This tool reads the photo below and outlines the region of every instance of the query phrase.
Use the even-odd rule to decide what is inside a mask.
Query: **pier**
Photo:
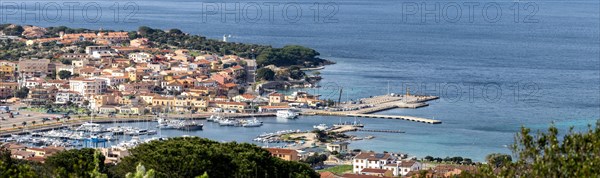
[[[303,115],[313,115],[336,116],[356,117],[371,118],[394,119],[404,120],[432,124],[441,124],[443,121],[431,119],[411,116],[389,115],[372,114],[374,113],[391,109],[400,108],[409,108],[414,109],[430,105],[424,102],[437,99],[440,97],[434,96],[425,96],[403,95],[383,95],[361,99],[358,104],[342,104],[335,108],[328,110],[304,110]]]
[[[387,115],[367,114],[347,114],[347,116],[352,117],[374,118],[391,119],[397,119],[411,121],[424,123],[433,124],[440,124],[443,123],[439,120],[430,119],[417,117],[409,116],[391,115]]]
[[[368,129],[358,129],[355,131],[370,132],[377,132],[392,133],[405,133],[404,131],[396,130],[384,130]]]

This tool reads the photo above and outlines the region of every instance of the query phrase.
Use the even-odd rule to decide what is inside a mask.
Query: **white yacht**
[[[278,112],[277,110],[276,116],[279,118],[293,119],[298,117],[298,113],[294,112],[296,111],[290,110],[279,110]]]
[[[217,115],[211,115],[208,119],[207,117],[207,121],[210,122],[217,122],[223,118]]]
[[[77,131],[92,132],[96,133],[105,131],[104,130],[104,128],[99,124],[94,123],[90,123],[86,122],[87,123],[84,123],[74,130]]]
[[[170,119],[163,118],[159,118],[157,127],[161,129],[176,129],[179,127],[177,126],[181,124],[181,121]]]
[[[323,130],[327,130],[329,127],[325,124],[320,124],[318,125],[314,125],[313,127],[314,129]]]
[[[262,126],[262,122],[258,120],[255,118],[251,119],[253,120],[246,120],[245,123],[242,124],[243,127],[258,127]]]
[[[220,120],[219,123],[220,126],[235,126],[236,123],[238,123],[234,120],[226,119],[222,120]]]

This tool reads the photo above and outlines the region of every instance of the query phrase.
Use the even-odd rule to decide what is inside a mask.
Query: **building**
[[[55,93],[52,91],[57,89],[54,87],[50,87],[48,88],[31,88],[29,91],[28,98],[24,99],[23,102],[29,105],[43,105],[54,102]]]
[[[101,94],[106,91],[107,87],[106,81],[101,79],[92,79],[74,78],[76,79],[71,79],[69,82],[70,91],[74,91],[87,98],[93,95],[96,95]]]
[[[298,153],[296,150],[277,148],[266,148],[271,154],[272,156],[276,157],[289,161],[298,161],[299,159]]]
[[[399,160],[399,158],[392,154],[388,153],[362,152],[353,158],[352,162],[353,164],[353,173],[357,174],[370,175],[380,175],[387,176],[388,171],[392,173],[393,176],[403,176],[407,175],[410,171],[417,171],[421,170],[423,166],[420,162],[413,160]]]
[[[15,92],[19,89],[18,88],[19,84],[16,82],[0,82],[0,98],[4,99],[5,98],[13,97]]]
[[[133,47],[144,47],[148,45],[149,44],[149,40],[146,38],[136,38],[138,39],[130,40],[130,46]]]
[[[395,163],[386,164],[384,167],[384,169],[392,171],[394,175],[400,175],[404,176],[408,174],[409,172],[414,171],[418,171],[422,169],[423,164],[414,160],[400,160],[402,161],[398,161]]]
[[[329,150],[331,152],[335,151],[339,153],[347,153],[348,151],[348,147],[349,143],[347,142],[334,142],[332,143],[328,143],[327,146],[327,150]]]
[[[131,53],[128,55],[129,59],[130,59],[137,63],[145,63],[150,62],[153,56],[151,54],[143,52],[139,52],[137,53]]]
[[[276,105],[283,102],[284,96],[283,94],[277,93],[271,93],[273,94],[269,94],[269,104],[272,105]]]
[[[24,59],[19,61],[18,66],[18,71],[21,76],[28,77],[40,77],[44,78],[48,74],[53,73],[55,72],[55,68],[53,69],[49,59]]]
[[[386,164],[395,163],[396,159],[392,154],[386,153],[365,152],[361,152],[353,158],[352,162],[353,164],[353,172],[356,173],[360,173],[362,169],[366,168],[383,169],[383,168]]]
[[[79,104],[79,105],[83,103],[83,97],[79,94],[73,91],[60,91],[56,93],[55,105],[56,104],[66,104],[70,102],[70,103]]]
[[[224,110],[234,110],[238,112],[244,112],[246,108],[247,110],[248,105],[245,103],[239,102],[235,102],[217,101],[212,101],[209,103],[209,107],[215,107],[220,108]]]
[[[13,77],[14,77],[15,69],[16,68],[12,65],[4,64],[0,64],[0,79],[9,79]]]
[[[129,155],[129,153],[127,150],[119,148],[115,148],[111,147],[112,148],[99,148],[100,152],[105,156],[105,163],[110,164],[115,164],[121,161],[121,159]]]
[[[360,174],[364,175],[368,175],[382,177],[392,177],[394,176],[392,171],[391,170],[381,169],[369,168],[365,168],[360,171]]]

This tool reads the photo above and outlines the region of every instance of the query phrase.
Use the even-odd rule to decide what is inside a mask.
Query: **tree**
[[[36,123],[36,121],[31,121],[32,125],[35,125]]]
[[[53,79],[51,80],[56,79],[56,73],[50,73],[46,75],[47,80],[48,79]]]
[[[145,167],[140,163],[136,168],[136,172],[132,174],[133,173],[127,173],[125,177],[128,178],[154,178],[155,176],[155,171],[152,169],[146,171]]]
[[[509,163],[512,161],[512,157],[510,155],[499,153],[493,153],[486,156],[486,160],[488,164],[493,166],[498,167]]]
[[[428,155],[429,156],[424,157],[424,160],[429,161],[433,161],[434,158],[433,157]]]
[[[72,77],[72,73],[69,71],[61,70],[58,74],[59,78],[62,79],[68,79]]]
[[[68,65],[72,65],[72,60],[70,59],[62,59],[60,60],[62,64]],[[75,52],[71,50],[70,50],[71,53]]]
[[[34,170],[28,165],[23,162],[15,160],[11,157],[11,153],[6,147],[2,146],[1,148],[0,146],[0,177],[36,177],[36,174]]]
[[[27,124],[26,120],[25,122],[24,120],[21,124],[25,127]]]
[[[307,157],[303,162],[310,164],[312,166],[316,165],[321,164],[328,159],[327,155],[323,154],[320,154],[316,153],[312,155]]]
[[[266,175],[266,177],[320,177],[308,165],[296,162],[287,161],[271,156],[269,152],[253,144],[232,142],[228,143],[222,143],[198,137],[180,137],[161,141],[154,141],[140,145],[130,150],[130,156],[123,158],[121,162],[116,166],[114,172],[121,175],[130,172],[134,172],[135,167],[140,163],[144,165],[146,169],[153,169],[156,173],[156,177],[195,177],[205,173],[211,177],[240,177],[250,175]]]
[[[21,87],[16,93],[16,97],[20,98],[22,99],[27,98],[27,97],[29,93],[29,89],[26,87]]]
[[[600,169],[596,169],[600,163],[600,156],[597,155],[600,151],[600,121],[598,120],[594,129],[590,124],[587,130],[575,132],[572,127],[559,139],[558,129],[553,125],[548,128],[547,132],[537,132],[537,134],[532,134],[529,128],[522,127],[520,132],[515,137],[515,143],[509,147],[516,156],[516,160],[502,164],[496,168],[492,165],[482,165],[476,173],[465,173],[465,176],[476,177],[597,177],[600,173]],[[508,156],[500,156],[500,160],[506,160]]]
[[[51,170],[52,170],[56,177],[91,177],[90,173],[99,172],[105,172],[104,167],[104,156],[96,152],[96,150],[89,148],[84,148],[82,149],[75,149],[63,151],[57,153],[47,158],[45,162],[46,166]]]
[[[208,174],[205,172],[203,175],[195,177],[198,178],[209,178]]]
[[[102,173],[101,170],[101,164],[105,164],[102,162],[101,161],[101,157],[103,156],[99,151],[95,151],[94,156],[94,160],[93,160],[95,165],[93,170],[89,173],[91,178],[108,178],[107,174]]]
[[[267,80],[267,81],[272,80],[274,79],[275,73],[271,69],[267,68],[261,68],[256,71],[257,75],[256,76],[258,79]]]

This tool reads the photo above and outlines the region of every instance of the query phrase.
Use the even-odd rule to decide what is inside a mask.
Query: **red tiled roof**
[[[266,150],[267,150],[273,154],[273,153],[282,154],[290,155],[294,154],[298,154],[296,150],[289,149],[275,148],[266,148]]]
[[[388,153],[382,153],[366,152],[362,152],[356,156],[355,155],[355,159],[361,159],[378,160],[383,160],[388,159],[392,156]]]
[[[346,178],[381,178],[377,176],[366,175],[352,174],[345,174],[341,177]]]

